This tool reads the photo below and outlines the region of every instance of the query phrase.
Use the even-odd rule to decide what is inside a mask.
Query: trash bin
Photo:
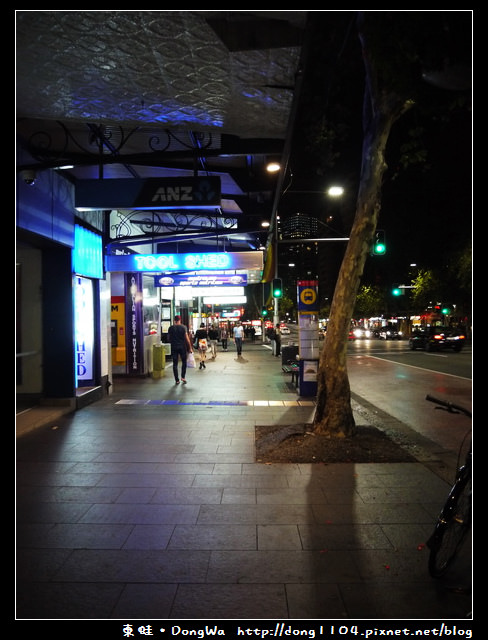
[[[156,378],[160,378],[165,376],[166,357],[166,346],[170,347],[170,345],[160,344],[154,344],[153,347],[153,366],[152,377],[156,379]]]
[[[282,365],[287,364],[289,360],[296,362],[297,360],[297,356],[299,353],[299,345],[290,345],[288,346],[282,346],[281,349],[282,361]]]

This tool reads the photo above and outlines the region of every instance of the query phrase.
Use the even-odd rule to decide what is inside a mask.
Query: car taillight
[[[441,334],[436,334],[432,337],[436,340],[440,340],[443,339],[444,336]]]

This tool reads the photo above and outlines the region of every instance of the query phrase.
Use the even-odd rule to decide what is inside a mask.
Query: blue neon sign
[[[101,236],[78,225],[74,226],[74,246],[72,254],[72,265],[73,273],[84,276],[95,278],[103,278],[103,253],[102,240]]]
[[[250,252],[236,253],[167,253],[145,254],[134,254],[118,256],[107,256],[107,271],[191,271],[198,271],[224,269],[236,269],[245,268],[251,263],[258,265],[262,264],[262,255],[255,256]]]

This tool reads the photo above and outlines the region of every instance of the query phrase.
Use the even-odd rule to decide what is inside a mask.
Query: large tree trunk
[[[352,316],[364,265],[372,245],[381,206],[382,177],[386,168],[385,159],[385,149],[393,122],[410,106],[386,86],[379,89],[378,68],[368,55],[368,39],[360,29],[366,72],[366,86],[364,102],[363,123],[364,133],[360,182],[357,200],[355,218],[335,289],[325,341],[319,362],[316,412],[314,418],[314,432],[332,437],[348,437],[354,435],[355,425],[350,399],[350,389],[347,371],[347,345]]]
[[[380,198],[381,176],[383,172],[383,153],[386,135],[375,136],[363,151],[369,158],[369,178],[362,177],[357,203],[356,214],[349,240],[340,270],[333,298],[324,346],[320,358],[318,376],[317,404],[314,420],[314,431],[334,437],[346,437],[354,434],[355,426],[350,400],[350,390],[347,372],[347,353],[348,337],[357,293],[365,262],[370,250],[373,240],[380,208]]]

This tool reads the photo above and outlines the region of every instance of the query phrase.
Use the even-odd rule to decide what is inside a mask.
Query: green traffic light
[[[274,298],[281,298],[282,296],[282,282],[280,278],[276,278],[273,280],[272,287],[272,294]]]
[[[372,255],[384,255],[386,252],[386,247],[385,232],[382,230],[378,230],[375,235],[374,242],[373,246],[371,251]]]
[[[400,296],[402,294],[401,289],[397,288],[394,288],[392,291],[392,295],[396,296]]]

